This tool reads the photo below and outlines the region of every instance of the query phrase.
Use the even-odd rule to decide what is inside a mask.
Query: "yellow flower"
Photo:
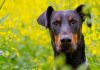
[[[97,52],[96,49],[92,49],[92,53],[94,56]]]
[[[6,27],[4,25],[0,25],[0,29],[4,29]]]

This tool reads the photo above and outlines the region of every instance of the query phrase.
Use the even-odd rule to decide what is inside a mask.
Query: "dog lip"
[[[61,51],[67,53],[72,53],[74,49],[73,48],[71,43],[63,43],[61,46]]]
[[[69,46],[70,48],[71,44],[72,43],[68,43],[64,42],[65,43],[61,43],[62,48],[64,46]]]
[[[63,52],[67,53],[72,52],[72,48],[70,47],[62,47],[61,50],[61,52]]]

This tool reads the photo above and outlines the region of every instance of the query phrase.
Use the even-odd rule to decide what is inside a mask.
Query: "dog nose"
[[[71,43],[71,38],[69,37],[64,37],[66,38],[62,38],[61,41],[63,43]]]

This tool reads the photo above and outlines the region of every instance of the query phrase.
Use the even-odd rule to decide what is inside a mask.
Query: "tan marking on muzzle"
[[[74,47],[72,48],[76,49],[78,47],[75,46],[77,43],[78,39],[78,35],[77,34],[73,34],[72,38],[72,42],[74,46]]]
[[[60,36],[61,35],[57,35],[53,38],[55,38],[55,42],[57,50],[59,51],[61,48]]]

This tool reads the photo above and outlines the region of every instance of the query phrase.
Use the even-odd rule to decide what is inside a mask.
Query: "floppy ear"
[[[92,19],[91,21],[92,17],[91,19],[91,13],[89,7],[83,4],[79,6],[74,10],[79,14],[79,15],[82,21],[83,22],[87,17],[87,26],[90,27],[92,26]]]
[[[43,26],[47,28],[48,28],[50,20],[51,15],[54,10],[53,10],[52,6],[49,6],[46,11],[39,16],[37,20],[38,23]]]

